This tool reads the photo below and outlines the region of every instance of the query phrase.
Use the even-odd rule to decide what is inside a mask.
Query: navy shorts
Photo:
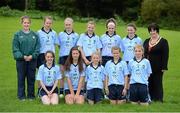
[[[38,68],[43,64],[45,63],[45,55],[46,54],[42,53],[38,55],[37,62],[37,68]]]
[[[67,61],[68,56],[61,56],[63,57],[59,57],[59,59],[58,63],[62,65],[65,65],[66,59]]]
[[[102,64],[104,67],[107,62],[108,61],[113,59],[113,57],[109,56],[102,56]]]
[[[45,95],[47,95],[46,91],[41,87],[39,91],[39,96],[41,97]],[[46,86],[47,90],[50,91],[52,91],[50,90],[54,87],[52,86]],[[58,94],[58,88],[56,87],[53,92],[54,93]]]
[[[144,102],[142,103],[148,102],[148,89],[147,85],[138,83],[134,83],[136,84],[130,84],[130,101],[135,102],[139,102],[137,101],[142,102]]]
[[[91,56],[86,56],[86,58],[90,63],[91,61]],[[87,65],[85,66],[88,66],[85,62],[83,63]]]
[[[109,95],[108,96],[110,100],[122,100],[126,99],[124,95],[122,95],[122,90],[123,92],[124,86],[122,85],[113,84],[108,86],[109,91]]]
[[[68,89],[66,90],[65,91],[65,95],[70,94],[70,90]],[[84,95],[84,93],[82,89],[80,92],[80,95]],[[74,90],[74,94],[76,94],[77,90]]]
[[[87,99],[88,99],[95,102],[96,103],[100,101],[104,98],[104,95],[102,89],[96,88],[92,88],[94,89],[87,90]]]

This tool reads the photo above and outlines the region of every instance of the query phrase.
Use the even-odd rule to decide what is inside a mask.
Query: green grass
[[[135,105],[128,104],[122,105],[110,105],[107,101],[103,101],[103,103],[91,106],[87,104],[81,105],[68,105],[64,104],[64,100],[60,100],[60,104],[55,106],[43,106],[38,98],[34,101],[27,101],[23,102],[19,101],[16,97],[17,91],[17,77],[16,72],[15,61],[12,56],[12,41],[13,35],[17,30],[21,29],[21,24],[20,26],[19,18],[11,17],[10,18],[6,17],[0,17],[0,65],[0,87],[1,85],[0,92],[0,112],[6,112],[4,111],[15,112],[21,112],[25,111],[32,112],[36,112],[40,111],[47,112],[65,112],[63,111],[70,112],[99,112],[97,111],[106,112],[116,112],[120,111],[139,112],[152,112],[159,111],[163,112],[167,111],[171,112],[176,111],[180,111],[180,91],[178,87],[180,86],[180,76],[179,78],[180,73],[179,69],[180,61],[179,57],[180,53],[179,44],[180,40],[179,35],[180,37],[180,32],[167,30],[160,30],[160,34],[168,40],[170,48],[169,66],[169,70],[164,74],[164,98],[165,102],[163,104],[159,103],[154,103],[147,107]],[[86,28],[86,23],[75,22],[74,28],[76,32],[80,33],[84,32]],[[42,20],[37,19],[33,19],[31,29],[36,31],[41,28],[42,24]],[[63,30],[63,20],[58,19],[54,23],[54,28],[58,33]],[[144,39],[148,37],[147,28],[138,28],[137,34]],[[97,23],[96,29],[96,33],[99,35],[103,34],[105,30],[105,26],[101,23]],[[122,37],[126,36],[126,26],[118,26],[117,33]]]

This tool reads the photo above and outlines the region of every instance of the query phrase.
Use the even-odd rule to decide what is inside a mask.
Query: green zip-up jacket
[[[37,59],[38,55],[39,55],[40,43],[39,38],[36,34],[35,32],[31,31],[29,33],[25,33],[22,30],[18,31],[18,32],[14,34],[13,44],[12,45],[13,55],[15,60],[23,60],[25,55],[27,56],[32,55],[32,59]]]

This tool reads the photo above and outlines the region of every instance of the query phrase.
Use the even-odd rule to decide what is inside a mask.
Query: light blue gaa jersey
[[[86,85],[87,90],[93,89],[94,88],[98,88],[103,89],[103,81],[105,80],[105,76],[104,67],[101,65],[100,65],[96,68],[95,69],[91,63],[86,69],[85,73],[86,77],[85,80],[87,83],[87,87]]]
[[[152,72],[149,60],[148,60],[145,58],[144,58],[140,61],[138,62],[135,58],[129,61],[131,62],[128,63],[128,67],[130,72],[131,77],[130,78],[130,84],[137,83],[145,84],[148,85],[148,78]]]
[[[129,73],[127,66],[127,63],[125,61],[119,60],[118,63],[115,63],[114,60],[110,60],[106,63],[105,68],[105,72],[107,77],[109,78],[108,85],[116,84],[120,85],[124,85],[125,81],[125,75],[126,77]]]
[[[70,70],[70,71],[65,72],[65,76],[71,80],[71,85],[72,83],[73,90],[77,90],[78,88],[79,81],[81,76],[85,76],[85,72],[84,71],[80,73],[79,70],[79,69],[78,65],[72,64],[71,63]],[[65,91],[67,89],[69,89],[67,81],[64,83],[64,87]]]
[[[87,33],[82,33],[84,34],[81,34],[79,39],[77,43],[78,46],[82,47],[83,51],[85,54],[85,56],[91,56],[93,52],[94,52],[98,49],[102,48],[102,46],[98,36],[94,34],[93,34],[91,38]]]
[[[42,29],[37,32],[38,37],[39,35],[40,43],[40,53],[47,53],[45,52],[49,50],[54,52],[55,54],[55,45],[57,41],[57,35],[55,31],[51,29],[50,30],[49,32],[44,31],[43,27]]]
[[[103,34],[100,39],[102,44],[102,56],[113,56],[111,52],[112,47],[116,46],[120,48],[121,50],[123,47],[121,37],[119,35],[115,34],[111,36],[110,36],[106,33],[107,34]]]
[[[136,35],[131,39],[127,36],[124,38],[123,37],[122,44],[123,42],[123,47],[124,47],[122,51],[123,51],[123,60],[125,61],[129,61],[134,58],[134,47],[138,44],[142,45],[142,39]]]
[[[40,66],[38,72],[37,77],[36,75],[36,80],[39,80],[43,82],[45,86],[53,86],[55,81],[61,79],[62,77],[61,72],[60,74],[60,69],[58,65],[55,65],[53,66],[49,69],[46,64],[44,64]]]
[[[79,38],[79,35],[75,32],[74,31],[69,34],[65,31],[64,32],[60,32],[58,38],[58,42],[57,43],[60,47],[59,56],[62,56],[60,57],[64,56],[68,56],[71,48],[75,46],[76,46],[77,42]]]

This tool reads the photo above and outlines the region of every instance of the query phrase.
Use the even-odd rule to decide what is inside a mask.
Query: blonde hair
[[[65,17],[64,24],[66,21],[70,21],[72,24],[74,22],[72,18],[68,17],[66,19]]]
[[[48,19],[52,21],[53,21],[53,18],[50,16],[45,16],[44,19],[44,24],[47,19]]]
[[[91,20],[92,21],[88,21],[87,25],[89,25],[90,24],[95,26],[95,22]]]
[[[119,50],[117,51],[121,52],[121,49],[117,46],[113,46],[111,50],[111,54],[113,51],[114,50]]]
[[[91,55],[91,59],[92,61],[92,57],[95,55],[99,56],[100,61],[98,62],[101,63],[102,58],[100,52],[96,51],[97,52],[93,52]]]
[[[25,15],[26,16],[22,16],[20,19],[21,21],[21,25],[23,23],[24,19],[28,19],[31,24],[31,20],[29,16]]]
[[[136,25],[134,23],[130,23],[126,26],[129,27],[133,27],[135,30],[136,32],[137,28]]]
[[[134,47],[134,52],[136,48],[137,49],[141,49],[143,53],[143,57],[144,55],[144,47],[142,45],[138,44]]]

